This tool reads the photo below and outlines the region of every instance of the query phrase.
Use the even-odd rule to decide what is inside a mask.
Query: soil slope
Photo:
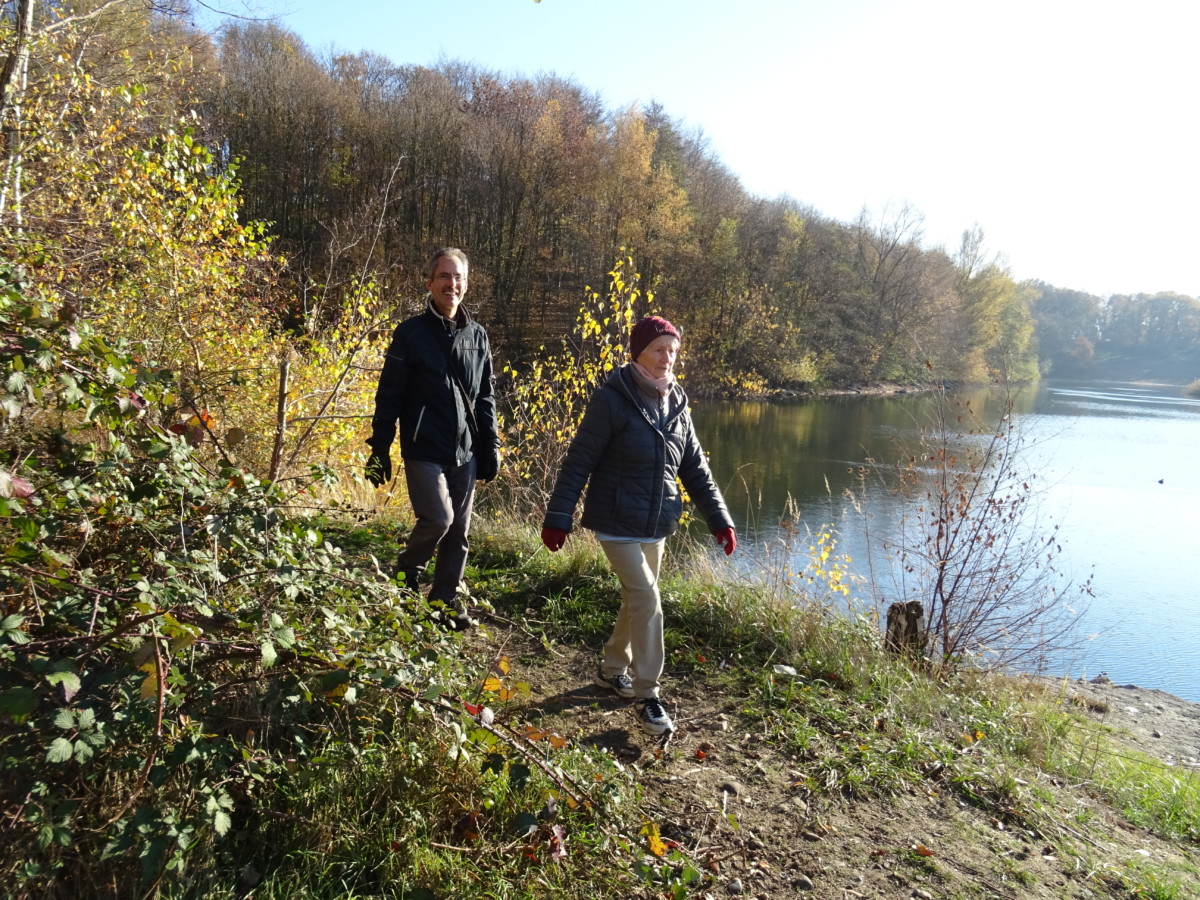
[[[598,656],[594,650],[568,646],[546,647],[515,624],[484,617],[485,626],[467,637],[464,650],[485,656],[506,655],[514,666],[513,676],[532,685],[534,695],[517,714],[534,718],[581,743],[602,746],[633,769],[645,789],[649,813],[657,819],[664,838],[675,840],[714,877],[696,896],[766,898],[1079,898],[1130,896],[1126,878],[1143,870],[1196,873],[1200,858],[1196,847],[1181,846],[1134,827],[1084,788],[1041,774],[1026,775],[1021,782],[1054,799],[1032,817],[1004,821],[967,802],[951,784],[933,778],[915,785],[896,798],[863,800],[839,796],[804,796],[795,787],[803,775],[792,758],[740,714],[740,703],[698,678],[667,672],[665,700],[677,730],[665,738],[648,737],[638,729],[631,704],[592,683]],[[1112,738],[1183,769],[1196,766],[1200,748],[1200,708],[1162,692],[1126,686],[1029,681],[1030,692],[1042,692],[1110,728]],[[1184,877],[1178,898],[1199,897]]]

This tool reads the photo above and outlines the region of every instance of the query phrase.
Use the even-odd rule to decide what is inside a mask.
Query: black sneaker
[[[640,725],[645,732],[652,735],[659,735],[673,731],[673,723],[663,707],[658,697],[639,699],[636,704],[638,720]]]
[[[464,610],[448,605],[441,613],[442,618],[441,623],[449,630],[460,632],[466,631],[473,627],[476,623]]]
[[[595,684],[610,689],[620,697],[625,698],[634,698],[633,681],[627,673],[611,676],[605,675],[601,667],[595,678]]]
[[[397,568],[394,577],[399,583],[402,590],[408,591],[414,593],[419,593],[420,585],[419,583],[420,573],[418,569]]]

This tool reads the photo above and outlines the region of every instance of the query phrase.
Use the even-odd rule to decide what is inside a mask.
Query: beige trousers
[[[620,582],[622,601],[611,637],[605,645],[602,666],[605,675],[618,675],[630,669],[635,695],[640,698],[658,697],[659,682],[664,666],[664,622],[658,582],[665,540],[650,542],[628,542],[600,541],[602,548]]]

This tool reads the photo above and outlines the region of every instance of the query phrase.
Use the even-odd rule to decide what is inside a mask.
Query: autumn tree
[[[1042,282],[1035,282],[1029,286],[1035,292],[1031,307],[1042,366],[1051,373],[1068,372],[1086,372],[1092,361],[1095,347],[1100,337],[1102,298],[1084,292],[1058,288]]]
[[[958,289],[969,330],[963,349],[963,365],[960,377],[977,381],[1002,381],[1027,380],[1038,375],[1033,343],[1033,319],[1029,309],[1034,297],[1031,291],[1016,284],[1000,261],[985,254],[983,230],[976,226],[963,233],[956,261],[958,269]]]

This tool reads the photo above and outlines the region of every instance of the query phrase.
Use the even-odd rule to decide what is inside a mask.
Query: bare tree
[[[1091,577],[1078,584],[1059,569],[1059,524],[1047,520],[1040,509],[1038,476],[1029,470],[1028,441],[1013,413],[1012,397],[1003,397],[995,424],[988,424],[980,412],[941,393],[932,424],[921,431],[920,448],[900,461],[900,488],[916,501],[916,513],[903,521],[891,550],[900,564],[901,599],[921,601],[927,615],[926,654],[942,667],[963,663],[1041,667],[1050,655],[1074,647],[1076,628],[1091,596]]]

